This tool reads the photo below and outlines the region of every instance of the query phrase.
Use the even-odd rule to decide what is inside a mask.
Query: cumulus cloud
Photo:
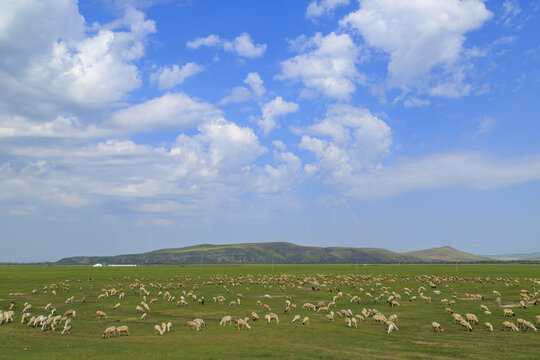
[[[251,98],[251,94],[250,90],[245,87],[241,86],[238,86],[233,88],[230,94],[220,100],[219,104],[224,105],[230,103],[239,103],[247,101]]]
[[[197,73],[203,71],[203,67],[192,62],[188,62],[180,68],[177,64],[173,64],[172,67],[164,67],[160,68],[157,72],[153,73],[150,78],[152,82],[157,83],[159,90],[170,89],[182,83],[186,78],[196,74]]]
[[[154,21],[146,20],[143,13],[130,8],[126,10],[123,18],[104,25],[95,24],[91,32],[86,28],[84,19],[78,12],[75,2],[42,1],[30,2],[1,3],[0,8],[2,19],[0,29],[0,52],[5,55],[0,61],[0,108],[4,114],[20,115],[34,121],[49,121],[60,113],[72,115],[77,115],[105,109],[113,103],[123,100],[127,93],[139,87],[141,83],[138,69],[133,62],[141,58],[144,54],[145,43],[148,36],[156,31]]]
[[[306,18],[314,18],[319,17],[325,14],[333,12],[337,7],[349,4],[349,0],[315,0],[310,2],[307,8],[306,13]]]
[[[243,33],[232,40],[221,39],[218,35],[211,34],[206,37],[193,40],[186,43],[187,48],[197,49],[203,46],[208,47],[222,47],[225,51],[234,53],[239,56],[249,58],[256,58],[262,56],[266,50],[267,46],[266,44],[254,44],[249,34],[247,33]]]
[[[301,37],[294,42],[294,48],[301,50],[311,50],[281,62],[281,72],[276,78],[286,80],[301,81],[307,88],[316,90],[327,96],[341,100],[347,99],[356,88],[355,83],[363,80],[363,76],[357,71],[355,65],[358,61],[359,51],[347,33],[339,35],[333,32],[325,36],[318,33],[312,38]]]
[[[245,84],[249,85],[249,86],[253,92],[257,97],[261,97],[266,91],[266,90],[264,86],[263,81],[260,76],[257,72],[253,72],[248,74],[244,81]]]
[[[309,170],[313,173],[315,169],[322,169],[328,182],[338,184],[357,174],[375,169],[380,166],[382,160],[389,154],[392,141],[390,128],[386,123],[372,114],[368,110],[347,105],[331,105],[327,111],[326,118],[308,127],[299,129],[292,129],[295,133],[302,136],[299,148],[313,152],[318,162]]]
[[[479,28],[492,17],[492,13],[486,9],[484,2],[480,0],[463,1],[459,0],[437,1],[427,2],[419,0],[408,1],[386,0],[361,0],[359,9],[349,14],[339,23],[343,26],[350,26],[361,34],[368,45],[389,54],[388,73],[390,85],[401,87],[411,86],[416,87],[424,85],[416,83],[433,72],[434,68],[442,66],[446,76],[452,78],[453,88],[445,90],[445,84],[433,91],[433,95],[448,96],[455,96],[457,92],[468,93],[458,89],[455,85],[467,86],[454,78],[454,73],[464,69],[456,65],[462,55],[466,33]]]
[[[298,104],[284,101],[281,96],[278,96],[263,106],[262,111],[262,119],[257,122],[263,133],[265,137],[275,128],[279,127],[275,119],[276,117],[284,115],[291,113],[297,112],[299,108]]]
[[[222,116],[221,111],[214,106],[210,104],[193,99],[187,95],[182,93],[168,93],[164,95],[147,101],[143,103],[133,105],[117,111],[112,115],[112,119],[114,126],[121,130],[129,132],[144,131],[175,130],[184,130],[192,128],[209,121]]]

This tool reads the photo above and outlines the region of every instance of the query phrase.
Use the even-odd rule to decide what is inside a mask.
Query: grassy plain
[[[93,268],[86,266],[0,266],[0,310],[7,310],[11,299],[16,302],[15,322],[0,325],[1,359],[244,359],[267,358],[292,359],[434,359],[503,359],[527,359],[540,358],[540,333],[528,332],[511,333],[502,331],[502,321],[509,320],[515,322],[515,318],[504,318],[502,308],[497,306],[492,290],[500,291],[503,305],[510,306],[517,316],[533,322],[540,313],[540,306],[517,307],[521,288],[534,293],[532,278],[540,279],[540,265],[385,265],[307,265],[151,266],[128,268]],[[331,292],[320,285],[325,283],[344,292],[362,297],[362,304],[350,303],[348,296],[342,297],[334,310],[349,309],[356,314],[363,308],[376,308],[386,315],[397,314],[399,331],[388,335],[384,326],[360,322],[358,328],[347,328],[337,315],[335,323],[325,323],[325,315],[300,309],[305,302],[331,301],[337,290]],[[62,314],[70,308],[77,311],[71,336],[31,327],[19,323],[24,302],[32,303],[32,314],[47,314],[43,308],[49,302]],[[221,316],[245,317],[256,311],[262,319],[265,313],[256,303],[258,299],[267,304],[280,317],[280,323],[268,325],[262,321],[253,322],[251,331],[238,331],[232,326],[219,327]],[[468,312],[476,314],[481,322],[470,332],[461,330],[444,311],[445,306],[438,302],[443,298],[450,298],[455,290],[459,299],[452,310],[463,315]],[[203,306],[189,299],[187,306],[177,306],[157,295],[160,290],[149,283],[167,285],[177,300],[195,285],[197,297],[205,296],[206,302]],[[147,319],[142,321],[134,310],[143,298],[128,288],[136,279],[146,284],[145,288],[151,293],[147,300],[158,297],[158,304],[151,304]],[[382,292],[381,286],[387,286],[401,295],[400,307],[390,308],[383,298],[378,304],[366,296],[367,291],[378,297]],[[102,339],[101,335],[107,326],[128,325],[132,336]],[[433,298],[433,303],[409,302],[403,288],[408,287],[416,292],[421,285],[426,287],[424,294]],[[421,275],[443,276],[448,280],[436,285],[442,295],[435,295],[426,281],[418,282],[414,278]],[[101,289],[109,287],[122,288],[127,296],[121,300],[116,296],[98,299]],[[169,321],[173,323],[173,330],[164,336],[153,335],[153,325]],[[204,318],[208,325],[199,332],[188,330],[185,323],[195,318]],[[63,282],[69,279],[70,291],[59,289],[56,296],[49,290],[42,292],[43,286]],[[309,281],[302,285],[293,282],[308,276],[317,278],[321,291],[313,291]],[[299,309],[289,314],[284,313],[286,295],[292,296]],[[311,317],[308,326],[290,323],[295,314]],[[285,281],[286,291],[280,290],[277,280],[283,274],[296,276],[295,280]],[[465,300],[464,293],[483,294],[485,301]],[[445,329],[445,333],[434,333],[431,328],[431,321],[438,321]],[[238,292],[245,297],[240,306],[228,306]],[[227,284],[207,283],[209,278],[220,274]],[[227,300],[224,305],[215,304],[211,298],[222,294]],[[105,311],[109,317],[104,320],[96,320],[95,310]],[[245,280],[239,285],[237,276],[251,274],[254,283]],[[493,333],[487,332],[482,325],[487,320],[496,327]],[[494,315],[484,315],[480,310],[480,304],[486,304]],[[485,277],[507,279],[503,281],[488,282]],[[75,296],[74,304],[64,304],[69,296]],[[111,309],[118,301],[122,306],[117,310]],[[271,294],[273,299],[263,299],[264,294]],[[88,300],[85,304],[80,301],[84,295]],[[25,295],[8,295],[18,291]],[[363,293],[352,286],[363,287]],[[233,292],[227,294],[224,285]],[[173,288],[182,283],[184,288]],[[36,288],[37,294],[30,294]]]

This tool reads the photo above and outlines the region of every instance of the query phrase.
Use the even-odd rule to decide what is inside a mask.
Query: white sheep
[[[113,310],[115,310],[120,309],[118,308],[122,305],[119,303],[118,303],[113,306]]]
[[[519,332],[519,328],[514,324],[508,321],[504,321],[502,324],[503,326],[503,330],[506,331],[509,329],[511,331],[515,332]]]
[[[292,320],[292,323],[299,322],[301,318],[301,316],[297,314],[297,315],[294,316]],[[269,322],[270,322],[269,318],[268,321]]]
[[[115,326],[111,326],[111,327],[106,328],[102,336],[104,338],[109,338],[117,335]]]
[[[392,322],[388,322],[388,327],[387,334],[390,334],[394,331],[399,331],[399,330],[396,325]]]
[[[489,332],[493,332],[493,327],[491,323],[487,322],[486,323],[485,321],[484,326],[487,328]]]
[[[127,336],[131,335],[130,334],[129,331],[128,326],[120,326],[116,328],[116,335],[119,336],[123,334]]]
[[[154,324],[154,333],[157,335],[161,335],[161,336],[165,334],[163,332],[161,326],[156,324],[155,326]]]
[[[432,322],[432,327],[435,332],[444,332],[444,328],[438,323],[436,322]]]
[[[309,317],[306,316],[302,321],[303,326],[304,325],[308,325],[310,320],[309,321]]]
[[[459,323],[462,327],[464,329],[470,332],[472,332],[472,325],[471,327],[470,323],[463,319],[461,319]]]
[[[166,332],[170,332],[172,328],[172,322],[168,322],[166,325]]]
[[[232,324],[232,317],[230,316],[225,316],[221,319],[220,324],[220,326],[222,326],[226,325],[226,323]]]
[[[105,319],[107,318],[107,314],[105,312],[98,310],[97,312],[96,310],[96,315],[97,319]]]

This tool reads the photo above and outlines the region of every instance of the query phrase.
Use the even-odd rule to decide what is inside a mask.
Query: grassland
[[[390,359],[449,359],[453,358],[480,359],[531,359],[540,357],[540,334],[532,332],[502,332],[502,321],[515,319],[502,317],[503,308],[497,306],[492,290],[500,291],[503,306],[511,307],[518,317],[534,322],[535,316],[540,314],[540,306],[531,305],[526,310],[517,306],[521,288],[534,293],[532,278],[539,279],[540,265],[409,265],[375,265],[369,266],[339,265],[206,265],[201,266],[149,266],[129,268],[93,268],[86,266],[6,266],[0,268],[0,309],[6,310],[13,299],[16,303],[15,322],[0,325],[1,359],[249,359],[254,358],[305,359],[354,359],[367,358]],[[336,316],[336,323],[325,323],[324,315],[300,309],[304,302],[330,301],[337,292],[336,286],[345,294],[357,295],[363,299],[361,304],[351,303],[346,295],[339,300],[335,310],[350,309],[356,314],[363,308],[378,309],[386,315],[397,314],[399,331],[388,336],[384,326],[361,322],[358,328],[347,328],[342,319]],[[24,302],[33,304],[32,314],[46,314],[45,305],[51,302],[60,314],[69,309],[77,310],[71,336],[19,324]],[[264,301],[280,318],[280,323],[268,325],[262,321],[251,323],[252,331],[238,331],[232,326],[219,327],[221,316],[246,317],[254,311],[263,317],[265,313],[256,300]],[[458,298],[453,310],[463,315],[469,312],[478,315],[481,324],[487,320],[494,325],[495,331],[489,334],[480,324],[471,333],[461,330],[444,311],[445,306],[438,302],[443,298],[450,299],[455,290]],[[152,304],[146,320],[140,320],[135,308],[143,298],[128,288],[138,280],[151,293],[147,300],[158,297],[158,303]],[[162,284],[177,298],[196,286],[195,294],[206,299],[204,306],[190,299],[188,306],[177,306],[157,295]],[[400,307],[390,308],[384,299],[377,303],[365,294],[381,295],[385,286],[402,295]],[[102,339],[101,335],[107,326],[128,325],[132,336]],[[426,287],[425,294],[433,299],[432,303],[410,302],[404,292],[406,286],[416,292],[421,285]],[[153,335],[153,325],[168,321],[173,323],[173,330],[164,336]],[[207,326],[198,332],[188,330],[184,323],[195,318],[205,318]],[[126,295],[121,301],[116,295],[98,300],[101,289],[123,289]],[[283,314],[286,296],[292,296],[299,309],[289,314]],[[433,290],[424,278],[418,283],[415,276],[427,275],[444,280]],[[311,324],[305,326],[290,323],[295,314],[310,317]],[[56,296],[51,293],[49,284],[69,284],[69,292],[59,288]],[[440,334],[432,331],[431,321],[441,322],[446,331]],[[465,300],[465,293],[482,294],[486,300]],[[244,295],[241,305],[228,306],[238,292]],[[223,305],[213,303],[212,297],[224,295],[228,301]],[[96,320],[95,310],[105,311],[109,316],[104,320]],[[480,310],[480,303],[491,308],[493,315],[484,315]],[[69,296],[75,296],[74,304],[64,304]],[[118,301],[122,306],[117,310],[111,309]],[[271,294],[273,299],[263,299],[264,294]],[[84,295],[88,300],[85,304],[80,301]],[[441,295],[432,294],[436,289],[441,291]],[[321,291],[313,291],[312,286],[318,287]],[[23,295],[8,295],[20,291]],[[37,288],[37,294],[30,293]]]

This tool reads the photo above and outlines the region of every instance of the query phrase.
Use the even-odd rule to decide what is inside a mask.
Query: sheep
[[[469,322],[465,321],[467,320],[461,319],[459,323],[463,329],[468,331],[471,332],[472,332],[472,327]]]
[[[251,330],[251,328],[247,321],[244,319],[238,319],[236,320],[235,321],[235,325],[238,330],[245,329]]]
[[[356,317],[355,318],[359,321],[365,321],[365,317],[359,314],[358,314],[354,316]]]
[[[256,321],[259,320],[259,317],[257,313],[253,312],[252,313],[252,321]]]
[[[453,310],[449,308],[445,308],[445,313],[450,314],[454,313],[453,312]]]
[[[113,310],[117,310],[121,305],[122,304],[118,303],[113,306]]]
[[[302,321],[302,325],[309,325],[309,317],[305,316],[307,317],[304,317]]]
[[[52,307],[52,303],[48,303],[45,307],[44,309],[45,311],[49,311]]]
[[[140,318],[140,320],[146,320],[147,314],[148,313],[143,313]]]
[[[74,318],[76,317],[76,310],[70,309],[72,310],[67,310],[64,314],[64,316],[68,316]]]
[[[350,328],[351,326],[352,328],[352,323],[351,318],[345,318],[344,321],[346,326]]]
[[[276,323],[279,323],[279,319],[277,315],[273,313],[270,313],[265,315],[265,320],[269,323],[271,323],[272,320],[275,320]]]
[[[332,323],[334,322],[334,318],[332,314],[327,314],[326,317],[326,322],[332,322]]]
[[[536,323],[536,324],[540,325],[540,315],[538,315],[535,317]]]
[[[524,326],[525,321],[524,319],[518,318],[516,321],[518,328],[525,328],[525,324]]]
[[[206,324],[204,320],[199,318],[193,320],[194,322],[199,324],[200,327],[206,327]]]
[[[141,306],[137,305],[135,309],[138,313],[144,313],[144,310]]]
[[[483,312],[485,313],[483,314],[488,315],[492,315],[491,311],[487,310]]]
[[[170,332],[172,328],[172,322],[168,322],[166,325],[166,332]]]
[[[491,323],[487,322],[486,323],[485,321],[484,326],[487,328],[489,332],[493,332],[493,327]]]
[[[489,311],[489,309],[486,305],[482,304],[481,306],[480,304],[480,310],[483,311]]]
[[[460,314],[456,313],[452,313],[452,322],[454,323],[458,323],[462,320],[463,320],[462,316]]]
[[[301,318],[301,316],[297,314],[297,316],[296,314],[292,320],[292,323],[299,322]],[[267,321],[270,322],[270,320]]]
[[[503,315],[504,317],[515,316],[515,313],[510,309],[504,309],[503,311]]]
[[[189,330],[194,330],[199,331],[200,329],[200,325],[197,323],[193,321],[188,321],[186,322]]]
[[[524,330],[528,331],[529,330],[534,330],[532,331],[537,332],[537,328],[530,322],[528,321],[524,321]]]
[[[115,326],[111,326],[107,328],[106,328],[102,336],[102,338],[107,338],[114,337],[117,335],[116,328]]]
[[[398,316],[397,314],[395,314],[391,315],[388,319],[388,321],[397,322]]]
[[[119,336],[123,334],[127,335],[125,336],[130,336],[130,335],[129,331],[128,326],[120,326],[116,328],[116,335]]]
[[[396,325],[392,322],[388,322],[388,327],[387,334],[391,334],[394,330],[396,331],[400,331],[399,330]]]
[[[232,317],[230,316],[225,316],[221,319],[220,324],[220,326],[222,326],[226,325],[226,323],[232,324]]]
[[[107,317],[106,313],[102,311],[98,310],[97,312],[96,310],[96,315],[97,319],[106,319]]]
[[[23,324],[26,320],[26,319],[30,318],[31,314],[32,313],[24,313],[21,318],[21,324]],[[3,321],[3,316],[2,318],[2,323]]]
[[[382,324],[385,324],[386,320],[387,321],[386,317],[382,314],[378,313],[380,314],[375,314],[372,319],[372,323],[374,323],[378,322]]]
[[[162,335],[160,336],[164,335],[164,334],[161,327],[159,327],[161,326],[156,324],[155,326],[154,324],[154,333],[157,335]]]
[[[356,318],[352,317],[354,318],[351,318],[351,323],[352,327],[356,328],[358,327],[358,323]]]
[[[444,328],[438,323],[436,322],[432,322],[432,327],[435,332],[444,332]]]
[[[479,323],[478,319],[474,314],[468,313],[465,314],[465,319],[470,323],[480,324]]]
[[[161,325],[161,329],[163,333],[165,333],[167,328],[167,327],[166,323],[162,322]]]
[[[154,298],[150,300],[150,304],[153,304],[158,303],[158,299],[156,298]]]
[[[142,302],[141,304],[145,311],[150,312],[150,309],[146,302]]]
[[[510,331],[517,332],[519,332],[519,328],[514,324],[508,321],[504,321],[502,324],[503,326],[503,330],[506,331],[508,330],[506,329],[510,329]]]

